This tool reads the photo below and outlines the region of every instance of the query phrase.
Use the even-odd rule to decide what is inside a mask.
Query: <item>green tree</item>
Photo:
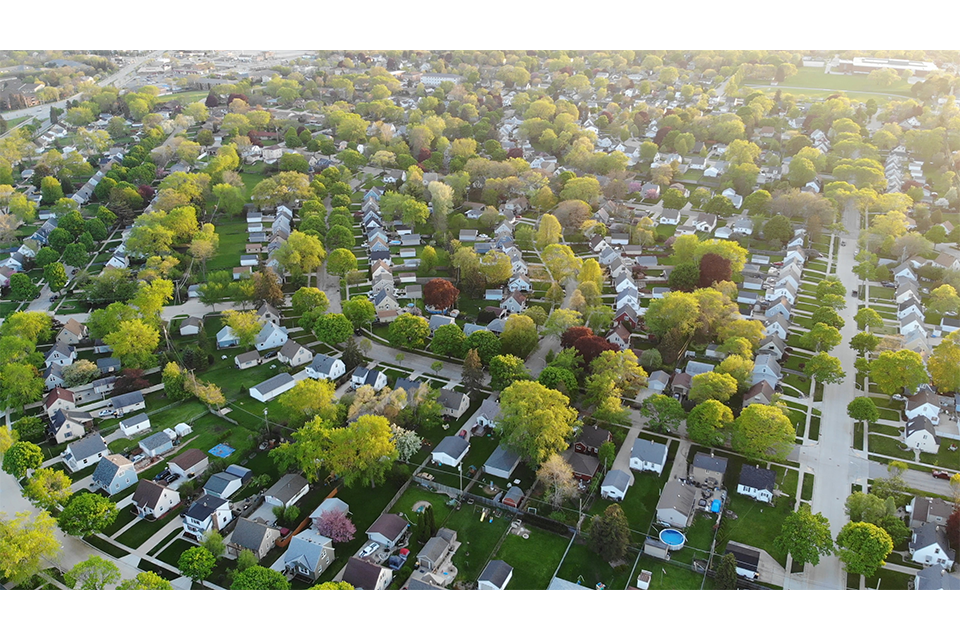
[[[870,330],[882,328],[884,323],[882,317],[875,310],[868,307],[863,307],[857,311],[854,317],[859,329],[866,329]]]
[[[944,337],[940,343],[935,347],[927,363],[927,368],[933,382],[941,393],[950,393],[960,390],[960,331],[954,331]]]
[[[86,560],[80,562],[64,574],[64,583],[73,590],[102,590],[109,585],[119,583],[121,579],[121,573],[114,563],[99,556],[93,555]]]
[[[223,555],[226,550],[226,546],[223,540],[223,536],[218,531],[208,531],[203,537],[201,545],[212,554],[214,558],[218,558]]]
[[[493,333],[487,330],[477,330],[467,337],[463,347],[468,350],[476,350],[481,362],[485,365],[489,365],[492,358],[501,353],[501,343],[499,338]]]
[[[183,575],[190,578],[195,582],[202,582],[211,574],[216,563],[216,558],[209,550],[202,546],[197,547],[192,547],[182,552],[178,561],[178,568]]]
[[[548,246],[556,243],[560,240],[562,230],[559,222],[556,217],[550,214],[544,214],[540,219],[538,227],[535,236],[535,240],[536,246],[542,250]]]
[[[736,590],[738,578],[737,569],[737,562],[733,553],[728,553],[720,557],[717,567],[715,577],[717,588],[723,590]]]
[[[289,590],[289,583],[284,575],[274,570],[259,565],[248,568],[241,572],[237,573],[230,587],[231,590]]]
[[[700,279],[700,269],[695,263],[682,263],[673,268],[669,275],[668,282],[671,289],[687,292],[691,292],[698,286]]]
[[[595,516],[591,519],[588,535],[588,545],[591,551],[598,554],[607,562],[613,562],[621,560],[626,556],[628,546],[630,542],[630,531],[627,519],[620,506],[616,504],[612,504],[605,509],[603,514]]]
[[[135,578],[122,581],[116,590],[173,590],[171,583],[152,571],[138,573]]]
[[[733,449],[750,459],[784,460],[793,447],[795,439],[795,429],[789,419],[778,406],[751,404],[743,410],[738,418],[734,421],[731,441]]]
[[[555,281],[561,283],[567,279],[576,275],[582,267],[584,261],[575,255],[569,245],[563,244],[551,244],[542,251],[541,256],[543,263]]]
[[[842,369],[841,364],[839,359],[826,353],[821,351],[809,359],[803,371],[820,384],[838,384],[845,378],[845,374]]]
[[[430,335],[429,323],[425,318],[404,313],[390,324],[388,335],[390,344],[395,347],[406,347],[414,349],[421,349],[426,343]]]
[[[50,468],[37,469],[24,486],[23,495],[29,500],[43,509],[51,512],[56,508],[60,508],[68,502],[73,494],[70,488],[73,482],[64,471]]]
[[[29,512],[21,512],[9,519],[0,514],[0,573],[6,581],[21,585],[37,573],[45,560],[53,559],[62,547],[57,537],[55,520],[44,510],[32,516]]]
[[[364,296],[354,296],[348,301],[343,303],[342,308],[343,315],[348,319],[356,330],[363,328],[369,328],[376,318],[376,310],[372,302]]]
[[[455,357],[461,357],[463,353],[463,347],[466,337],[462,329],[456,323],[452,323],[437,328],[430,342],[430,348],[432,352],[439,355]]]
[[[16,431],[19,435],[20,439],[32,441],[36,442],[41,440],[46,435],[46,426],[42,420],[37,416],[24,416],[18,420],[13,425]]]
[[[647,398],[641,403],[640,412],[647,420],[648,425],[660,433],[675,432],[680,423],[686,416],[686,412],[679,401],[672,397],[661,394],[655,394]]]
[[[12,300],[17,301],[22,301],[31,300],[35,298],[38,292],[38,288],[33,283],[30,277],[24,273],[15,273],[10,276],[10,284],[9,295]]]
[[[331,345],[336,345],[341,344],[350,338],[354,330],[354,326],[345,315],[337,313],[326,313],[318,318],[314,327],[314,332],[319,340]]]
[[[504,330],[500,337],[502,351],[507,354],[511,354],[524,359],[535,350],[539,342],[539,335],[534,321],[528,317],[517,313],[509,316],[504,326]]]
[[[850,347],[858,351],[860,355],[862,355],[867,352],[873,352],[877,347],[882,339],[878,336],[867,332],[861,332],[854,336],[850,342]]]
[[[737,392],[738,386],[737,381],[732,375],[711,371],[693,376],[690,390],[688,394],[689,399],[694,402],[702,402],[708,399],[714,399],[725,402]]]
[[[23,479],[27,474],[27,470],[38,470],[44,459],[41,449],[35,444],[28,442],[21,441],[15,443],[8,448],[4,454],[2,465],[2,470],[18,479]]]
[[[292,312],[296,315],[303,315],[309,312],[325,313],[330,303],[324,291],[314,287],[300,287],[291,297]]]
[[[885,351],[879,354],[876,359],[870,362],[869,375],[871,381],[885,394],[892,395],[906,389],[908,393],[913,394],[918,386],[928,381],[928,376],[919,353],[903,349],[898,351]]]
[[[789,553],[792,557],[794,562],[816,566],[819,562],[821,557],[833,554],[835,549],[830,528],[829,521],[820,513],[813,514],[808,504],[801,504],[797,511],[791,512],[784,520],[780,533],[774,540],[774,547],[782,553]]]
[[[859,422],[872,423],[877,421],[880,416],[879,411],[874,401],[868,397],[858,397],[851,401],[847,407],[847,413],[850,418]]]
[[[481,360],[477,350],[472,348],[467,350],[463,365],[463,371],[461,379],[464,388],[464,392],[474,398],[482,386],[484,377]],[[464,346],[466,349],[466,342]]]
[[[317,416],[326,421],[334,421],[338,414],[334,383],[328,380],[319,380],[305,379],[298,381],[293,388],[279,398],[279,402],[283,415],[288,421],[287,426],[292,429],[297,429],[309,420]]]
[[[725,442],[730,428],[734,421],[733,413],[729,407],[714,399],[709,399],[694,407],[686,417],[687,435],[691,440],[700,444],[711,447],[722,446]]]
[[[499,355],[493,358],[490,363],[491,383],[491,387],[496,390],[503,390],[518,380],[529,380],[530,376],[529,372],[526,368],[522,359],[516,356],[507,354],[509,355]]]
[[[159,331],[150,326],[140,319],[135,319],[120,322],[118,329],[104,337],[104,342],[113,348],[113,356],[120,359],[124,366],[131,368],[146,368],[152,360],[152,355],[159,344]]]
[[[577,412],[569,406],[568,398],[556,390],[549,389],[534,381],[516,381],[502,392],[500,398],[500,416],[496,428],[504,445],[519,454],[533,466],[538,467],[550,454],[564,450],[577,422]]]
[[[893,549],[893,542],[889,534],[881,528],[868,522],[850,522],[842,528],[837,537],[838,556],[844,563],[848,572],[861,574],[867,577],[873,576],[876,570],[885,565],[884,561]]]
[[[89,493],[75,494],[70,502],[65,506],[58,519],[59,526],[66,534],[82,537],[102,531],[114,522],[119,512],[115,503],[101,495]]]

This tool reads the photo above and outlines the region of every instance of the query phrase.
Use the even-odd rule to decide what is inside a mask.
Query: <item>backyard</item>
[[[529,538],[524,538],[518,535],[508,535],[496,554],[496,558],[502,560],[513,567],[513,577],[507,587],[508,590],[543,590],[547,588],[569,542],[567,538],[526,525]]]

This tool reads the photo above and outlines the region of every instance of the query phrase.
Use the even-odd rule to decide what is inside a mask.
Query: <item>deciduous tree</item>
[[[702,445],[713,447],[723,445],[727,439],[727,435],[734,421],[733,414],[729,407],[714,399],[709,399],[694,407],[686,417],[687,434],[690,439]]]
[[[816,566],[819,562],[821,557],[834,553],[835,549],[830,528],[829,521],[820,513],[813,514],[808,504],[801,504],[798,510],[790,513],[784,520],[780,533],[774,540],[774,547],[782,553],[788,553],[793,557],[794,562]]]
[[[822,351],[810,358],[803,371],[820,384],[839,384],[845,377],[845,373],[843,370],[839,359]]]
[[[893,549],[893,542],[888,533],[876,525],[866,522],[850,522],[842,528],[837,537],[838,556],[845,564],[848,572],[861,574],[870,578],[877,570],[885,564],[884,560]]]
[[[114,563],[99,556],[93,555],[87,559],[77,563],[74,567],[64,574],[64,583],[73,590],[102,590],[109,585],[119,583],[121,579],[121,573]]]
[[[202,582],[211,574],[216,563],[216,557],[208,550],[202,546],[197,547],[192,547],[182,552],[178,561],[178,568],[183,575],[190,578],[195,582]]]
[[[135,578],[122,581],[116,590],[173,590],[171,583],[152,571],[138,573]]]
[[[538,466],[551,454],[565,449],[567,440],[572,434],[573,428],[577,422],[577,412],[569,406],[568,398],[556,390],[549,389],[534,381],[517,381],[504,390],[500,397],[501,412],[496,428],[505,446],[518,453],[532,465]]]
[[[888,395],[892,395],[906,389],[908,393],[914,393],[918,386],[927,382],[928,378],[921,356],[917,353],[906,349],[896,351],[885,351],[879,354],[876,359],[870,362],[869,376],[872,382],[876,384],[880,391]]]
[[[693,376],[688,397],[694,402],[702,402],[709,399],[713,399],[725,402],[737,392],[738,387],[737,380],[729,374],[711,371]]]
[[[119,512],[115,503],[103,496],[91,493],[75,494],[70,502],[65,506],[58,519],[59,526],[66,534],[82,537],[95,533],[100,532],[114,522]]]
[[[61,545],[57,538],[55,521],[47,512],[42,511],[32,515],[28,512],[19,512],[12,518],[0,517],[0,573],[6,581],[22,584],[37,573],[44,561],[52,558],[59,552]]]
[[[257,566],[250,567],[236,575],[230,587],[231,590],[289,590],[289,584],[285,576],[281,573],[269,568],[257,565]]]
[[[73,482],[62,470],[55,470],[51,468],[41,468],[36,471],[24,486],[23,495],[29,500],[43,509],[51,512],[56,508],[60,508],[68,502],[73,494],[70,488]]]
[[[645,399],[641,404],[640,413],[646,418],[650,427],[662,433],[675,432],[680,423],[686,416],[686,412],[680,402],[672,397],[661,394],[654,394]]]
[[[795,439],[795,430],[789,419],[778,406],[751,404],[743,410],[733,424],[732,445],[733,449],[751,459],[784,460],[793,447]]]
[[[336,543],[348,542],[354,539],[356,528],[346,512],[331,509],[323,512],[319,517],[314,519],[314,525],[319,533],[329,538]]]
[[[20,441],[13,444],[4,453],[2,465],[2,470],[18,479],[23,479],[27,474],[27,470],[38,470],[44,459],[43,453],[37,445],[30,442]]]
[[[430,335],[429,323],[424,318],[410,314],[403,314],[391,323],[388,333],[390,344],[396,348],[405,347],[419,349],[425,345]]]
[[[537,471],[537,479],[544,487],[546,496],[548,501],[554,509],[560,508],[565,501],[577,495],[578,484],[574,476],[572,467],[557,453],[552,453],[543,463]]]

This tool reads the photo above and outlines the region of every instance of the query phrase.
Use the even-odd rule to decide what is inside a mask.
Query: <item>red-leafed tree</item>
[[[561,348],[568,348],[574,346],[579,339],[585,337],[591,337],[595,335],[591,328],[584,326],[572,326],[561,334]]]
[[[615,346],[600,336],[593,335],[579,338],[573,346],[576,350],[583,358],[586,367],[599,355],[604,351],[613,350],[618,350]]]
[[[730,261],[722,256],[714,253],[705,253],[701,259],[699,266],[700,271],[699,282],[699,287],[704,288],[712,286],[717,281],[732,281],[732,270]]]
[[[119,376],[117,376],[114,388],[115,393],[119,394],[139,390],[150,386],[150,382],[145,378],[143,369],[131,369],[122,369]]]
[[[960,508],[956,508],[949,517],[946,524],[946,532],[948,541],[954,550],[960,549]]]
[[[428,306],[438,310],[448,310],[455,306],[460,291],[448,281],[441,278],[437,278],[428,282],[423,288],[423,297],[424,303]]]
[[[150,202],[153,198],[155,194],[155,190],[152,186],[144,184],[145,185],[140,185],[137,189],[138,194],[143,198],[144,202]]]
[[[334,510],[329,510],[322,513],[319,517],[314,519],[314,525],[320,534],[326,536],[336,543],[349,541],[353,539],[356,532],[356,528],[345,512]]]
[[[232,104],[234,100],[238,99],[249,104],[249,100],[246,94],[233,93],[229,95],[226,104],[228,105]]]
[[[217,94],[211,89],[205,101],[205,105],[209,108],[213,108],[219,106],[219,98]]]

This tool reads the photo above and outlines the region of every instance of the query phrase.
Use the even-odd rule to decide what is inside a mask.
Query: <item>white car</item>
[[[111,409],[103,409],[105,410],[101,410],[98,414],[99,417],[107,417],[114,416],[115,414],[115,410]]]
[[[364,558],[373,554],[377,551],[380,547],[379,543],[372,542],[362,549],[358,555],[359,558]]]

